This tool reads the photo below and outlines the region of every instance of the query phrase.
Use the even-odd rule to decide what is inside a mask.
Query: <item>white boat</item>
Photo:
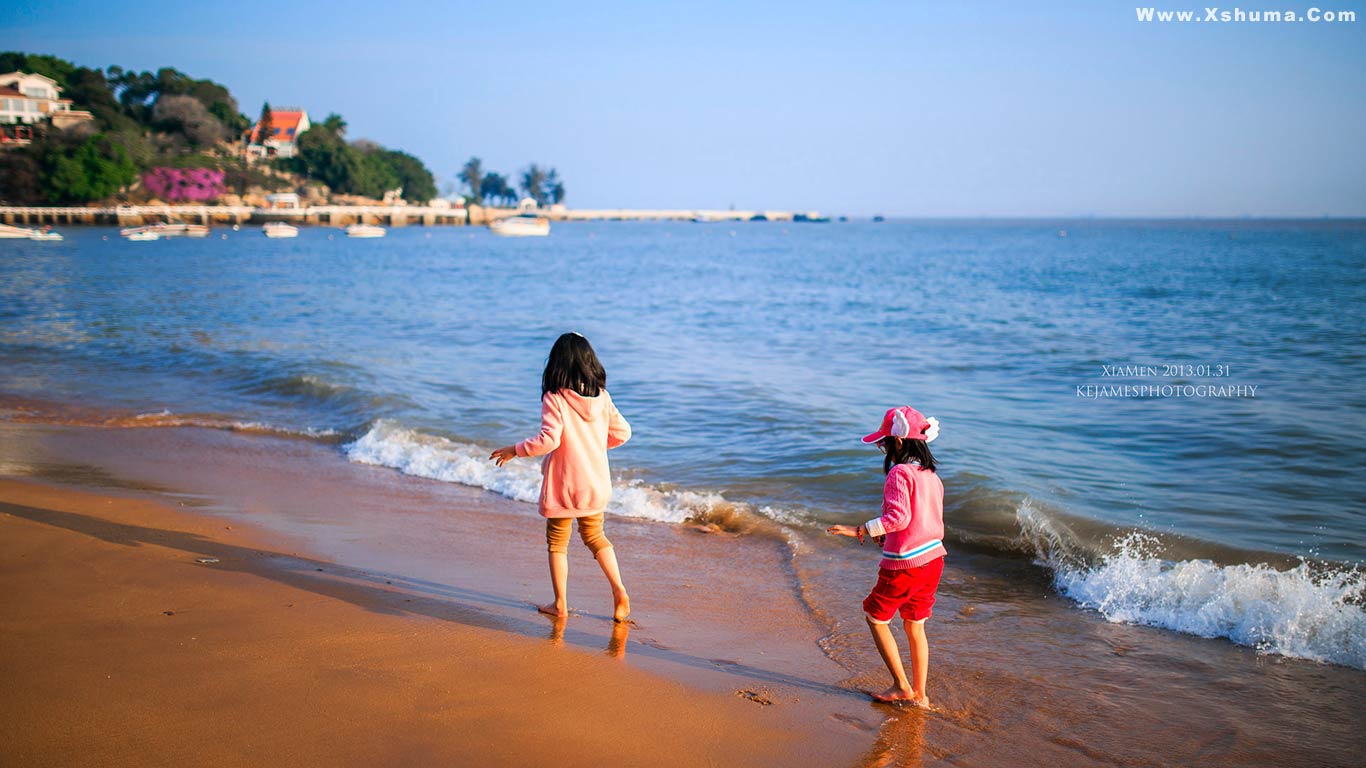
[[[550,223],[548,219],[531,214],[519,214],[514,216],[496,220],[488,224],[489,228],[494,234],[502,236],[548,236],[550,231]]]
[[[155,241],[161,239],[161,235],[157,232],[145,229],[140,231],[134,231],[124,234],[125,239],[131,241]]]
[[[353,224],[345,227],[345,233],[348,237],[361,238],[378,238],[386,236],[387,232],[384,228],[376,225],[358,224]]]
[[[267,238],[292,238],[297,237],[299,231],[297,227],[284,222],[271,222],[266,224],[262,228],[263,232]]]
[[[0,224],[0,239],[30,239],[39,231],[33,229],[9,225]]]
[[[121,230],[120,234],[125,237],[130,237],[133,233],[152,232],[156,234],[158,238],[138,238],[141,239],[155,239],[175,237],[193,237],[197,238],[208,237],[211,228],[205,225],[200,225],[168,222],[138,227],[132,227]]]
[[[65,238],[59,233],[48,230],[39,231],[35,230],[29,237],[29,240],[50,242],[53,241],[61,241]]]

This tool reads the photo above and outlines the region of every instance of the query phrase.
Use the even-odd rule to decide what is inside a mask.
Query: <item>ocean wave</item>
[[[255,380],[241,389],[245,392],[251,394],[278,395],[324,401],[351,391],[352,387],[328,381],[317,375],[311,374],[291,374]]]
[[[251,421],[244,421],[216,414],[192,413],[174,413],[168,410],[159,412],[109,418],[93,426],[125,428],[194,427],[287,437],[302,437],[314,439],[328,439],[341,437],[341,433],[332,429],[302,428],[291,428]]]
[[[539,499],[541,477],[539,461],[513,461],[499,468],[489,460],[487,448],[420,432],[388,419],[378,419],[361,437],[342,447],[351,461],[395,469],[406,474],[482,488],[518,501],[534,503]],[[759,524],[758,513],[747,505],[728,501],[716,493],[659,488],[633,480],[615,484],[608,512],[615,515],[673,523],[690,522],[715,525],[717,529],[738,532],[749,530]]]
[[[314,439],[327,441],[339,439],[342,435],[336,429],[294,428],[238,419],[224,414],[190,412],[178,413],[167,410],[155,412],[138,413],[71,403],[62,403],[0,394],[0,417],[10,421],[80,427],[130,429],[192,427],[285,437]]]
[[[1157,627],[1208,638],[1224,638],[1260,652],[1366,669],[1366,610],[1362,610],[1366,589],[1366,575],[1356,568],[1348,569],[1304,562],[1284,570],[1263,563],[1219,564],[1205,559],[1173,560],[1161,557],[1164,547],[1155,536],[1134,530],[1116,537],[1112,550],[1094,558],[1069,546],[1067,533],[1026,499],[1019,507],[1020,529],[1036,549],[1039,563],[1051,570],[1056,590],[1083,607],[1097,611],[1109,621]]]

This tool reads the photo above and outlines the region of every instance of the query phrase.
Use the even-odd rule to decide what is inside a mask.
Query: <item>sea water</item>
[[[931,446],[942,464],[949,548],[1035,562],[1070,606],[1114,621],[1233,641],[1271,653],[1366,669],[1362,560],[1366,557],[1365,390],[1366,226],[1359,222],[891,221],[883,223],[564,223],[548,238],[499,239],[481,228],[403,228],[377,240],[348,240],[333,229],[305,229],[292,241],[218,228],[210,238],[131,243],[104,229],[67,230],[64,243],[0,241],[0,391],[32,414],[35,401],[81,407],[87,421],[128,426],[190,425],[294,433],[329,442],[348,459],[535,502],[540,474],[532,461],[493,468],[487,452],[536,431],[544,358],[556,336],[571,329],[590,337],[609,374],[609,388],[636,436],[612,456],[616,487],[611,513],[785,538],[796,556],[837,557],[839,578],[875,567],[819,534],[830,523],[863,521],[877,514],[882,482],[880,455],[859,441],[892,405],[909,404],[942,420],[942,437]]]

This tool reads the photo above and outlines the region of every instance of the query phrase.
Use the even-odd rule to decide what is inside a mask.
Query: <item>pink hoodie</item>
[[[944,534],[943,513],[943,486],[937,474],[918,465],[906,463],[893,466],[884,483],[883,515],[866,522],[865,529],[873,536],[886,536],[880,565],[882,569],[898,570],[921,566],[947,554],[941,540]]]
[[[543,479],[539,505],[540,514],[546,518],[585,517],[603,512],[612,494],[607,451],[628,441],[631,435],[630,424],[621,416],[606,389],[598,397],[585,397],[569,389],[557,391],[542,397],[541,428],[539,434],[514,445],[519,457],[546,456],[542,465]]]

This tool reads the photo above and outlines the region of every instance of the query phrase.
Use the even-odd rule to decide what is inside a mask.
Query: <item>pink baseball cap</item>
[[[931,442],[938,436],[939,424],[937,419],[927,418],[910,406],[902,406],[887,410],[879,430],[862,438],[862,442],[866,444],[874,443],[889,436],[920,440]]]

